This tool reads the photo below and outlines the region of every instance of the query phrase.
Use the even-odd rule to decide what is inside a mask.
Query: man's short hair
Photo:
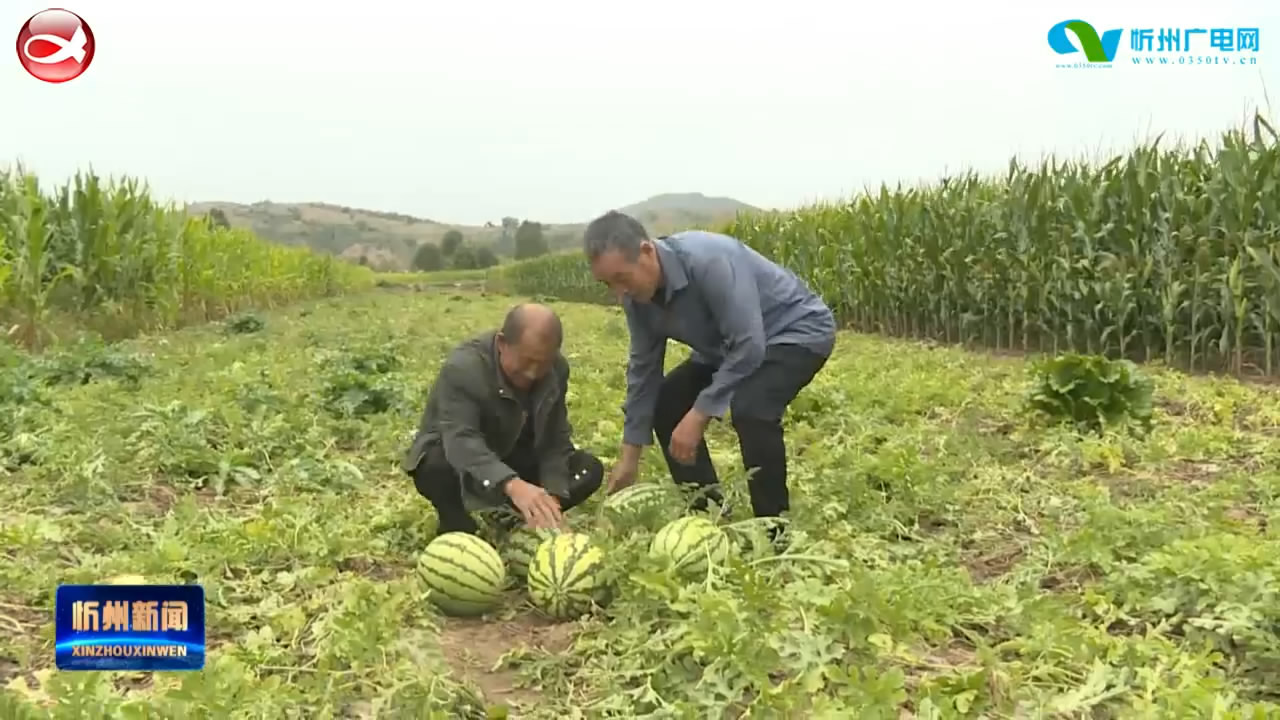
[[[501,331],[506,342],[510,345],[519,345],[529,324],[528,314],[526,310],[528,303],[520,303],[511,308],[505,316]],[[549,335],[549,339],[557,349],[562,345],[563,337],[563,328],[559,317],[554,311],[550,311],[550,316],[546,330]]]
[[[642,243],[650,238],[642,224],[632,217],[616,210],[612,210],[590,222],[584,233],[584,250],[590,262],[606,252],[619,251],[627,261],[633,261],[638,257]]]

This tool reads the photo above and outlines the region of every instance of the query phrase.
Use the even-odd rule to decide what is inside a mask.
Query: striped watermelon
[[[506,581],[506,570],[504,562],[495,548],[483,539],[469,533],[452,532],[439,535],[430,542],[418,561],[418,571],[430,591],[430,600],[448,615],[479,615],[494,609],[499,603]]]
[[[554,535],[557,531],[542,529],[537,530],[526,526],[512,531],[503,543],[502,554],[513,577],[523,578],[527,574],[528,568],[540,544],[545,540]]]
[[[602,603],[607,588],[600,575],[603,563],[603,553],[586,534],[578,533],[559,533],[545,540],[540,544],[528,569],[527,580],[528,591],[535,606],[554,618],[567,619],[584,613],[595,603]]]
[[[686,516],[670,522],[657,531],[652,539],[649,552],[651,556],[667,561],[677,572],[700,573],[705,572],[710,561],[719,564],[727,558],[730,542],[723,530],[705,517],[699,516]]]
[[[604,509],[620,514],[627,514],[640,511],[662,503],[666,495],[665,490],[654,483],[641,483],[626,488],[606,498],[603,503]]]

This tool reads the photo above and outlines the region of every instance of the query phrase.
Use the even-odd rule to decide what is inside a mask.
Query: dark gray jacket
[[[418,431],[402,463],[402,470],[411,474],[423,460],[434,466],[449,465],[462,475],[464,506],[470,511],[506,504],[507,498],[500,486],[516,473],[502,461],[514,447],[526,421],[532,421],[535,451],[539,459],[539,482],[549,493],[568,500],[569,460],[573,447],[565,400],[569,377],[569,362],[558,353],[552,371],[529,391],[533,415],[527,418],[515,391],[502,374],[498,361],[495,331],[490,330],[461,342],[447,357],[428,396]]]

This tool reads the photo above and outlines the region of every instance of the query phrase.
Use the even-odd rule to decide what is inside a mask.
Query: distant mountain
[[[681,227],[710,224],[732,219],[740,212],[759,213],[760,209],[731,198],[706,196],[700,193],[668,193],[654,196],[641,202],[619,208],[619,211],[635,217],[645,224],[664,225],[662,232],[673,231]]]
[[[231,226],[251,229],[263,238],[286,245],[306,246],[354,261],[364,257],[371,267],[384,270],[408,269],[418,247],[424,243],[439,244],[446,233],[454,229],[462,234],[465,243],[474,247],[488,246],[500,257],[510,257],[514,250],[514,228],[522,219],[506,218],[481,226],[460,225],[396,213],[389,213],[316,202],[295,204],[262,201],[257,203],[201,202],[188,205],[188,211],[199,215],[218,209]],[[713,227],[733,219],[740,212],[754,213],[762,210],[731,198],[706,196],[700,193],[666,193],[616,209],[639,219],[653,235],[663,234],[693,227]],[[556,251],[576,246],[585,227],[585,221],[572,224],[543,224],[543,233],[551,250]]]

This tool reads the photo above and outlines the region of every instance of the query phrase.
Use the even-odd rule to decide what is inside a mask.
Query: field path
[[[453,668],[479,687],[487,698],[493,703],[507,703],[529,706],[541,699],[538,693],[520,686],[516,672],[498,667],[504,656],[511,652],[528,650],[556,654],[563,652],[572,640],[573,625],[547,622],[530,612],[520,612],[511,618],[503,620],[458,618],[445,621],[440,633],[441,649]]]

